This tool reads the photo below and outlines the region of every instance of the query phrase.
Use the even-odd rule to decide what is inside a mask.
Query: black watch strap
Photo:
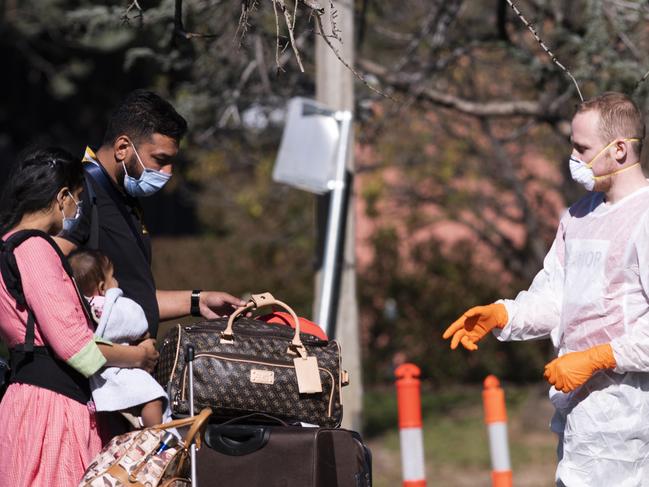
[[[200,296],[201,290],[193,290],[191,294],[190,314],[195,317],[201,317],[200,307],[199,302],[200,304]]]

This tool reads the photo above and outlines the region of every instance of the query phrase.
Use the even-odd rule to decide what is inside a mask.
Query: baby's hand
[[[159,354],[155,347],[155,340],[150,338],[141,342],[137,347],[142,349],[143,355],[139,368],[141,368],[149,372],[153,371],[158,360]]]

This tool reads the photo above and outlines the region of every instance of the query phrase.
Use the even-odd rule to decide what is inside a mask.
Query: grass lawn
[[[490,460],[486,427],[483,421],[481,389],[478,385],[422,392],[422,409],[424,420],[424,443],[428,486],[463,486],[490,486]],[[514,475],[514,483],[517,487],[548,486],[554,485],[555,455],[556,439],[548,428],[552,407],[547,398],[547,387],[543,384],[529,386],[505,386],[508,416],[509,445]],[[372,451],[374,460],[373,469],[375,487],[393,487],[401,485],[401,471],[396,412],[396,400],[394,390],[375,390],[366,393],[365,422],[365,438]]]

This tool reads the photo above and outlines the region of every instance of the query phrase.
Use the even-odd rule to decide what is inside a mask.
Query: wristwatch
[[[200,307],[199,302],[200,304],[200,296],[201,290],[193,290],[191,294],[190,311],[191,316],[197,317],[201,317]]]

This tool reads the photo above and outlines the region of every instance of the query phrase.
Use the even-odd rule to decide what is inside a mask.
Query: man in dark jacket
[[[84,156],[86,179],[81,215],[73,228],[56,240],[66,254],[79,247],[97,248],[104,252],[114,264],[115,277],[126,295],[140,304],[145,310],[151,336],[156,337],[159,321],[173,319],[190,314],[207,318],[214,318],[227,313],[244,302],[225,292],[190,290],[157,290],[151,270],[151,246],[149,234],[142,220],[142,213],[138,198],[149,196],[160,190],[172,176],[173,164],[179,148],[179,144],[187,129],[186,122],[167,101],[151,91],[137,90],[130,94],[111,116],[102,144],[96,151],[88,147]]]

